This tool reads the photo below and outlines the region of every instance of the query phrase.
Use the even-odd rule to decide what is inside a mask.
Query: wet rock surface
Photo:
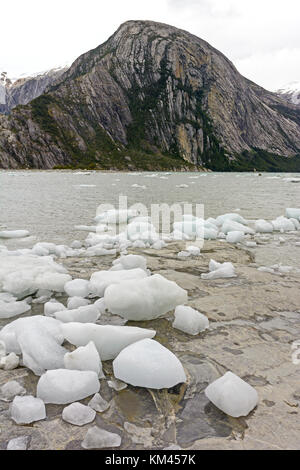
[[[162,250],[135,250],[136,254],[145,256],[151,272],[161,274],[189,292],[189,305],[207,316],[211,328],[196,336],[191,336],[173,328],[174,313],[170,312],[156,320],[125,324],[157,330],[156,340],[172,351],[183,363],[188,383],[158,391],[130,386],[118,391],[108,386],[107,380],[113,380],[112,361],[103,361],[103,371],[106,378],[101,380],[100,395],[110,406],[104,412],[97,412],[95,422],[80,427],[74,426],[62,420],[63,405],[46,405],[47,419],[26,426],[16,425],[10,417],[9,404],[0,400],[0,449],[6,449],[9,441],[22,436],[30,437],[28,449],[82,449],[81,444],[90,428],[94,426],[122,437],[120,449],[162,449],[175,445],[185,449],[300,449],[299,434],[300,430],[299,409],[300,404],[299,383],[300,364],[294,364],[292,360],[292,344],[300,338],[299,317],[300,313],[299,274],[276,275],[257,271],[252,255],[247,251],[219,242],[206,242],[199,257],[178,260],[177,253],[186,247],[183,243],[172,243]],[[231,418],[220,411],[204,396],[205,387],[229,370],[238,375],[257,390],[259,397],[258,406],[245,418]],[[89,278],[92,272],[111,267],[112,256],[89,259],[81,258],[63,260],[72,277]],[[15,380],[30,394],[35,395],[38,378],[30,370],[20,367],[11,371],[0,370],[0,387],[10,381]],[[208,281],[200,279],[201,273],[208,272],[208,264],[211,258],[219,262],[231,261],[236,268],[237,278]],[[99,324],[124,324],[124,319],[107,313],[98,320]],[[43,305],[33,304],[33,314],[41,314]],[[94,396],[92,396],[80,401],[86,406]],[[60,296],[59,300],[65,303],[66,298]],[[0,322],[1,327],[9,320]],[[65,344],[68,349],[72,350],[71,345]]]

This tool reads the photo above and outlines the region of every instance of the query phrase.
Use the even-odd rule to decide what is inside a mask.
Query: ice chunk
[[[292,221],[289,219],[282,216],[281,216],[271,222],[273,226],[275,231],[279,231],[284,232],[291,231],[295,230],[295,227]]]
[[[114,378],[111,379],[111,380],[107,382],[108,386],[116,391],[121,391],[127,388],[128,386],[127,384],[121,381]]]
[[[0,341],[0,359],[6,355],[6,346],[4,342],[5,341]]]
[[[81,445],[85,449],[100,449],[107,448],[120,447],[121,443],[121,437],[117,434],[109,432],[98,427],[94,426],[89,429]]]
[[[10,408],[11,416],[14,421],[18,424],[29,424],[46,418],[46,411],[45,406],[43,402],[40,398],[36,398],[32,396],[16,396],[13,401]]]
[[[17,368],[19,364],[19,357],[14,353],[10,353],[9,355],[5,356],[3,356],[0,360],[0,369],[2,368],[5,370],[12,370]]]
[[[144,269],[142,270],[146,271],[147,269],[147,263],[146,259],[142,256],[138,255],[133,255],[131,254],[126,256],[122,256],[118,259],[113,262],[113,266],[112,270],[117,268],[115,267],[117,266],[122,270],[128,270],[138,268]]]
[[[232,243],[235,244],[241,242],[244,238],[245,237],[244,232],[240,231],[229,231],[227,235],[226,240],[228,243]]]
[[[79,426],[83,426],[94,421],[96,415],[96,411],[89,407],[82,404],[78,402],[76,402],[64,408],[62,415],[62,419],[67,422],[74,425]]]
[[[96,373],[92,371],[83,371],[63,369],[47,371],[39,380],[37,387],[37,396],[42,399],[44,403],[63,404],[72,403],[85,398],[98,392],[100,388],[100,384]]]
[[[96,306],[92,305],[86,305],[88,306],[79,307],[78,309],[68,310],[61,311],[54,314],[56,319],[62,322],[67,323],[75,322],[82,323],[94,323],[99,319],[100,315],[99,311]]]
[[[253,248],[257,246],[257,243],[253,241],[246,241],[245,244],[245,246],[249,248]]]
[[[9,402],[13,400],[15,396],[18,396],[25,395],[26,391],[24,387],[23,387],[16,381],[10,381],[3,385],[0,389],[0,400],[7,402]]]
[[[155,336],[156,332],[152,330],[134,327],[107,325],[81,324],[82,323],[68,323],[61,326],[65,339],[75,346],[86,346],[91,341],[93,341],[100,355],[101,360],[104,361],[114,359],[119,353],[123,349],[132,343],[145,338],[151,338]]]
[[[26,301],[6,302],[0,300],[0,319],[6,319],[23,314],[30,310],[31,308]]]
[[[162,276],[157,274],[141,280],[125,281],[117,285],[111,285],[106,289],[104,298],[106,306],[111,313],[117,314],[129,320],[139,321],[157,318],[173,309],[178,305],[183,304],[187,302],[187,291],[178,286],[175,282],[167,280]]]
[[[44,315],[50,317],[54,317],[54,314],[57,312],[64,310],[66,310],[66,307],[61,303],[54,299],[44,304]]]
[[[89,408],[90,407],[97,412],[105,412],[110,406],[110,404],[98,393],[94,395],[94,396],[88,404]]]
[[[64,289],[68,296],[73,297],[77,296],[78,297],[87,297],[89,293],[89,281],[81,279],[75,279],[71,281],[70,281],[65,284]]]
[[[134,386],[137,386],[156,389],[169,388],[186,381],[186,376],[181,363],[174,354],[159,343],[150,339],[145,339],[132,344],[124,349],[113,362],[113,369],[115,377]]]
[[[105,291],[108,286],[112,284],[118,284],[124,281],[135,279],[142,279],[147,277],[147,273],[143,269],[139,268],[124,270],[112,271],[103,271],[95,272],[91,277],[89,288],[91,293],[96,295],[100,297],[103,297]]]
[[[94,220],[101,223],[108,224],[119,224],[126,223],[126,222],[134,217],[138,216],[138,212],[134,210],[109,210],[100,214],[97,214],[97,215]]]
[[[222,264],[218,263],[213,260],[211,260],[209,264],[209,270],[210,272],[206,274],[201,274],[201,278],[205,280],[211,280],[223,278],[229,278],[238,277],[236,276],[234,267],[231,262],[226,262]]]
[[[300,221],[300,209],[294,208],[287,208],[286,211],[286,217],[290,219],[290,218],[294,218]]]
[[[200,254],[200,248],[196,246],[191,245],[187,247],[186,250],[187,251],[193,256],[199,256]]]
[[[69,297],[67,302],[67,306],[69,310],[77,309],[77,308],[89,305],[90,303],[90,301],[89,300],[82,297],[75,296],[73,297]]]
[[[196,335],[205,330],[209,328],[209,322],[206,316],[194,309],[188,306],[178,306],[175,310],[175,320],[173,323],[173,327],[191,335]]]
[[[191,256],[191,253],[188,251],[182,251],[180,252],[176,255],[180,258],[187,258]]]
[[[239,377],[231,372],[227,372],[226,374],[215,381],[208,386],[205,391],[205,394],[210,401],[217,407],[230,416],[234,417],[247,416],[256,406],[258,402],[258,396],[256,390],[251,386]]]
[[[104,300],[104,298],[101,298],[99,299],[93,304],[98,310],[101,315],[105,313],[106,312],[106,308]]]
[[[229,214],[224,214],[216,218],[215,222],[217,226],[221,226],[223,225],[225,221],[232,221],[236,222],[240,224],[247,225],[247,221],[240,215],[236,213],[227,213]]]
[[[260,219],[255,222],[255,231],[261,233],[272,233],[274,228],[273,229],[273,225],[269,222],[268,222],[263,219]]]
[[[71,353],[67,353],[64,357],[64,364],[66,369],[77,370],[87,370],[96,372],[98,376],[103,377],[102,365],[100,357],[94,343],[91,341],[85,346],[80,347]]]
[[[25,230],[16,230],[14,231],[0,231],[0,238],[8,239],[11,238],[23,238],[29,236],[29,231]]]
[[[29,442],[29,436],[23,436],[16,438],[12,439],[8,442],[7,449],[8,450],[27,450],[27,449]]]
[[[225,235],[232,231],[240,231],[244,233],[245,234],[253,234],[255,233],[254,230],[242,224],[230,219],[226,219],[222,226],[221,230]]]

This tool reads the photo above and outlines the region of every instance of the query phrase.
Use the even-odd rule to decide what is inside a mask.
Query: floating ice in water
[[[13,400],[16,396],[21,396],[26,394],[26,392],[25,388],[21,386],[18,382],[13,380],[8,382],[0,388],[0,400],[7,402],[9,402]]]
[[[290,219],[290,218],[294,218],[300,221],[300,209],[294,208],[287,208],[286,211],[286,217]]]
[[[255,231],[261,233],[269,233],[273,232],[274,229],[272,224],[268,222],[263,219],[260,219],[255,222]]]
[[[67,422],[74,425],[79,426],[83,426],[94,421],[97,412],[90,407],[82,404],[78,402],[76,402],[64,408],[62,415],[62,419]]]
[[[283,178],[283,181],[287,182],[296,183],[300,183],[300,178]]]
[[[94,343],[91,341],[85,346],[79,347],[74,351],[70,353],[66,353],[64,357],[64,364],[66,369],[75,370],[83,370],[92,371],[96,372],[99,377],[103,377],[102,365],[100,357]]]
[[[88,406],[97,412],[105,412],[110,406],[110,404],[104,399],[103,399],[99,393],[98,393],[94,395],[94,396],[88,404]]]
[[[120,447],[121,443],[121,437],[117,434],[109,432],[98,427],[94,426],[89,429],[81,445],[85,449],[98,449],[107,448]]]
[[[81,307],[71,310],[65,310],[54,313],[56,319],[62,322],[67,323],[77,322],[78,323],[94,323],[99,319],[100,315],[99,311],[96,306],[92,305],[89,305]]]
[[[63,292],[65,283],[71,280],[71,276],[68,275],[66,269],[62,266],[54,262],[52,258],[48,256],[42,257],[34,255],[28,255],[22,254],[16,255],[8,254],[5,252],[0,252],[0,290],[7,292],[19,298],[23,298],[35,293],[40,289],[44,289],[59,292]]]
[[[39,380],[37,387],[37,396],[42,399],[44,403],[63,404],[72,403],[83,399],[98,392],[100,388],[100,384],[96,373],[92,371],[83,371],[63,369],[47,371]]]
[[[290,231],[294,231],[295,229],[295,227],[292,221],[289,219],[282,216],[281,216],[271,222],[275,231],[279,231],[283,232]]]
[[[186,184],[181,184],[176,186],[178,188],[186,188],[190,187]]]
[[[244,239],[245,235],[244,232],[240,231],[231,231],[227,233],[226,240],[228,243],[232,243],[235,244],[240,242]]]
[[[125,281],[117,285],[112,285],[107,288],[104,296],[105,304],[109,311],[129,320],[133,320],[137,321],[148,320],[157,318],[173,309],[177,306],[187,302],[187,291],[178,286],[175,282],[167,280],[162,276],[157,274],[140,280]]]
[[[225,214],[218,216],[215,220],[215,222],[217,226],[221,226],[223,225],[225,221],[232,221],[245,225],[247,225],[247,221],[240,215],[236,213],[227,213],[229,214]]]
[[[174,354],[159,343],[150,339],[144,339],[133,344],[124,349],[113,362],[113,368],[115,377],[134,386],[157,389],[170,388],[178,384],[186,381],[186,376],[181,363]]]
[[[147,269],[147,263],[146,259],[142,256],[138,255],[133,255],[131,254],[126,256],[122,256],[113,262],[113,268],[110,269],[113,270],[129,270],[137,268],[142,268],[145,272]]]
[[[25,301],[8,302],[4,302],[0,300],[0,319],[6,319],[14,317],[25,313],[31,309],[30,305]]]
[[[3,356],[0,360],[0,369],[2,368],[5,370],[13,370],[17,368],[19,364],[19,358],[15,353],[11,353],[6,356]]]
[[[16,438],[12,439],[8,442],[7,449],[7,450],[11,450],[15,451],[16,450],[22,450],[20,451],[27,450],[27,449],[29,442],[29,436],[23,436]]]
[[[72,297],[74,296],[83,297],[87,297],[89,294],[89,281],[81,279],[75,279],[71,281],[70,281],[65,284],[64,289],[68,296]]]
[[[146,189],[148,188],[144,185],[134,184],[131,186],[134,188]]]
[[[123,349],[130,344],[145,338],[153,338],[157,331],[142,328],[134,327],[107,325],[84,324],[78,323],[68,323],[61,326],[65,339],[75,346],[86,346],[91,341],[93,341],[100,355],[101,360],[104,361],[114,359],[119,353]]]
[[[206,316],[194,309],[188,306],[178,306],[175,310],[175,320],[173,323],[173,327],[186,333],[192,335],[197,335],[201,332],[209,328],[209,322]]]
[[[105,212],[97,215],[94,220],[97,222],[100,222],[106,224],[120,224],[128,222],[128,220],[132,219],[134,217],[138,216],[138,212],[134,210],[109,210]]]
[[[114,378],[111,379],[111,380],[107,382],[108,386],[116,391],[121,391],[127,388],[127,384],[121,381]]]
[[[231,219],[226,219],[223,224],[221,228],[221,230],[225,235],[232,231],[240,231],[244,233],[245,234],[253,234],[255,233],[254,230],[242,224]]]
[[[30,424],[30,423],[42,420],[46,418],[46,411],[44,403],[41,399],[30,396],[16,396],[13,401],[10,408],[11,416],[14,421],[18,424]]]
[[[100,271],[93,273],[90,280],[89,289],[91,293],[96,295],[102,298],[106,289],[106,288],[112,284],[118,284],[122,282],[135,279],[136,280],[146,278],[147,274],[144,269],[138,268],[130,269],[114,271]]]
[[[54,299],[53,299],[48,302],[44,304],[44,315],[50,317],[54,317],[54,314],[57,312],[64,310],[66,310],[66,308],[63,304],[59,302]]]
[[[36,375],[40,375],[46,370],[63,367],[63,359],[66,351],[61,345],[64,339],[61,328],[61,323],[51,317],[35,316],[16,320],[3,328],[0,332],[0,340],[4,341],[7,351],[23,355],[23,361],[24,365],[32,370]]]
[[[86,306],[90,304],[90,300],[86,299],[82,297],[75,296],[73,297],[69,297],[67,301],[67,308],[70,310],[76,309],[80,307]]]
[[[227,372],[226,374],[215,381],[208,386],[205,391],[205,394],[212,403],[228,415],[234,417],[247,416],[256,406],[258,402],[258,396],[255,389],[236,375],[231,372]]]
[[[0,238],[8,239],[11,238],[24,238],[28,236],[29,236],[29,231],[25,230],[17,230],[13,231],[0,231]]]
[[[205,280],[211,280],[223,278],[230,278],[237,277],[234,267],[231,262],[226,262],[222,264],[218,263],[213,260],[211,260],[209,264],[209,270],[210,272],[206,274],[201,274],[201,278]]]

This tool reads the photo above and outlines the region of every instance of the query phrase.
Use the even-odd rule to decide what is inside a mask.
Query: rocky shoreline
[[[183,449],[300,449],[298,436],[300,431],[299,414],[300,397],[299,376],[300,366],[292,362],[292,344],[300,338],[299,313],[299,274],[272,274],[258,271],[251,251],[218,241],[206,241],[200,257],[181,259],[176,255],[185,247],[183,242],[170,243],[160,251],[148,249],[134,250],[134,254],[142,254],[147,260],[148,267],[153,274],[161,274],[188,291],[190,305],[206,315],[210,322],[210,329],[196,336],[190,336],[171,327],[174,316],[171,311],[160,319],[144,322],[127,322],[128,326],[152,328],[157,331],[156,340],[174,352],[183,364],[188,379],[187,383],[168,390],[155,391],[130,386],[120,391],[110,388],[107,381],[112,375],[111,361],[103,362],[103,369],[106,379],[102,379],[100,393],[111,405],[107,411],[98,414],[94,423],[79,427],[64,422],[61,417],[63,406],[47,405],[47,419],[27,426],[17,425],[10,419],[9,404],[0,400],[0,449],[6,449],[9,440],[23,436],[30,436],[29,449],[82,449],[81,444],[89,428],[95,424],[108,431],[116,433],[122,437],[121,449],[163,449],[176,445]],[[257,390],[259,397],[259,406],[246,418],[231,418],[220,411],[205,397],[204,390],[209,383],[224,374],[229,369],[245,380]],[[94,271],[110,268],[112,260],[111,255],[94,258],[69,258],[61,260],[72,276],[88,280]],[[15,379],[34,396],[38,379],[30,370],[21,367],[11,371],[0,371],[0,386]],[[199,276],[207,271],[208,263],[212,258],[219,262],[231,261],[236,269],[237,277],[232,279],[202,280]],[[123,325],[125,320],[115,315],[104,314],[97,323]],[[43,305],[34,303],[31,314],[41,314]],[[1,320],[0,327],[10,322]],[[81,401],[86,405],[90,398]]]

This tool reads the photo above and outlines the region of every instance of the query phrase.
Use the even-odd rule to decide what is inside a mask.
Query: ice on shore
[[[135,279],[136,280],[146,278],[147,274],[144,269],[138,268],[133,269],[129,269],[114,271],[99,271],[92,274],[90,281],[89,288],[91,293],[100,297],[103,297],[104,293],[108,286],[115,284],[119,284],[122,282]]]
[[[25,301],[21,301],[5,302],[0,300],[0,319],[8,319],[16,316],[21,315],[27,312],[31,309],[31,306]]]
[[[54,314],[56,319],[64,323],[94,323],[99,319],[100,315],[99,311],[96,306],[92,305],[88,305],[86,306],[80,307],[76,309],[59,311]]]
[[[240,242],[243,241],[243,240],[245,236],[244,232],[240,231],[231,231],[227,233],[226,240],[229,243],[235,244]]]
[[[228,213],[226,214],[225,214],[218,216],[215,220],[216,225],[220,227],[224,224],[225,221],[231,221],[236,222],[240,224],[247,225],[247,221],[240,215],[236,213]]]
[[[267,221],[263,219],[260,219],[255,222],[255,231],[259,233],[272,233],[274,229],[272,223],[268,222]]]
[[[73,425],[79,426],[83,426],[94,421],[97,412],[90,407],[82,404],[78,402],[76,402],[64,408],[62,415],[62,419],[67,422]]]
[[[67,307],[69,310],[73,310],[78,308],[81,307],[89,305],[91,303],[90,300],[86,299],[82,297],[75,296],[73,297],[69,297],[67,301]]]
[[[8,382],[1,387],[0,388],[0,400],[5,402],[9,402],[13,400],[16,396],[21,396],[26,394],[26,391],[24,387],[20,385],[17,381],[12,380]]]
[[[200,248],[196,246],[191,245],[187,247],[186,250],[187,251],[193,256],[200,256],[200,252],[201,252]]]
[[[97,373],[98,377],[103,377],[102,365],[100,357],[94,343],[91,341],[85,346],[79,347],[74,351],[70,353],[66,353],[64,357],[64,364],[66,369],[74,370],[89,371],[93,371]]]
[[[30,423],[42,420],[46,418],[46,411],[44,403],[40,398],[36,398],[32,396],[16,396],[13,401],[10,408],[11,416],[14,421],[18,424],[30,424]]]
[[[15,353],[11,353],[6,356],[1,357],[0,362],[0,369],[3,369],[7,371],[9,370],[13,370],[17,368],[19,364],[19,358]]]
[[[122,224],[126,223],[131,219],[137,216],[138,216],[138,212],[134,210],[114,210],[112,209],[97,215],[94,220],[101,223],[106,224]]]
[[[54,299],[53,299],[44,304],[44,315],[48,317],[54,317],[56,312],[63,311],[61,310],[66,310],[66,308],[63,304],[59,302]]]
[[[207,317],[201,313],[194,309],[188,306],[178,306],[175,310],[175,319],[173,323],[173,327],[186,333],[192,335],[197,335],[202,332],[209,328],[209,322]]]
[[[181,363],[173,353],[156,341],[149,339],[145,339],[132,344],[124,349],[113,362],[113,369],[115,377],[125,382],[134,386],[156,389],[170,388],[178,384],[186,381],[186,376]]]
[[[275,231],[279,231],[284,232],[293,231],[295,230],[295,226],[291,220],[285,217],[281,216],[279,217],[278,217],[274,220],[272,222],[273,227]]]
[[[109,311],[129,320],[133,320],[137,321],[148,320],[157,318],[178,306],[187,302],[187,291],[178,286],[175,282],[167,280],[162,276],[157,274],[144,279],[129,281],[125,281],[117,285],[111,285],[106,289],[104,297],[105,304]]]
[[[245,234],[253,234],[255,233],[254,230],[242,224],[231,219],[226,219],[223,224],[221,228],[221,231],[226,235],[229,233],[227,232],[237,231],[242,232]]]
[[[95,394],[99,391],[100,385],[97,374],[92,371],[83,371],[63,369],[51,370],[46,372],[39,380],[37,387],[37,397],[42,399],[44,403],[61,404],[66,404],[78,401]]]
[[[213,260],[211,260],[209,264],[209,270],[210,272],[206,274],[206,273],[201,274],[201,278],[205,280],[211,280],[225,278],[230,278],[237,277],[234,267],[231,262],[219,263],[218,263]]]
[[[29,231],[25,230],[17,230],[13,231],[0,231],[0,238],[6,239],[15,238],[24,238],[28,236],[29,236]]]
[[[106,411],[110,406],[110,404],[98,393],[96,393],[93,398],[92,398],[88,404],[89,408],[90,407],[97,412],[99,412],[101,413]]]
[[[14,451],[20,450],[21,451],[27,450],[27,449],[29,442],[29,436],[22,436],[10,440],[8,443],[7,448],[7,450]]]
[[[81,445],[85,449],[98,449],[109,448],[120,447],[121,443],[121,437],[117,434],[109,432],[103,429],[101,429],[97,426],[92,426],[88,431]]]
[[[129,270],[137,268],[142,268],[145,272],[147,269],[147,263],[146,259],[142,256],[138,255],[134,255],[130,254],[131,255],[122,256],[113,262],[113,266],[110,271],[117,270]]]
[[[117,391],[121,391],[127,388],[128,386],[127,384],[115,378],[112,378],[111,380],[107,382],[108,386],[114,390]]]
[[[255,389],[239,377],[231,372],[227,372],[227,373],[209,385],[205,390],[205,394],[212,403],[221,410],[228,415],[234,417],[247,416],[256,406],[258,402],[258,395]]]
[[[69,297],[76,297],[74,296],[86,298],[89,294],[89,281],[81,279],[74,279],[74,280],[67,282],[64,287],[65,292],[66,292]]]
[[[64,323],[61,327],[63,333],[66,340],[77,347],[86,346],[91,341],[93,341],[99,353],[101,360],[104,361],[114,359],[119,354],[122,349],[135,342],[145,338],[153,338],[157,331],[142,328],[134,327],[107,325],[84,324],[78,323]]]

